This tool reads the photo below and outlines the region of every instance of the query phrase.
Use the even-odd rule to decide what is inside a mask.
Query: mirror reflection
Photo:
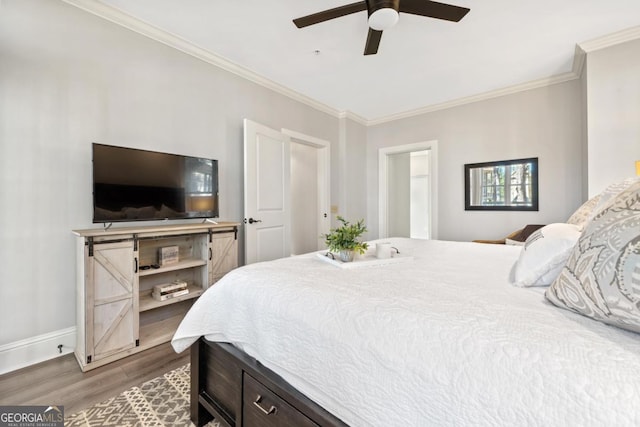
[[[538,210],[538,158],[533,158],[521,159],[469,164],[465,164],[465,210]]]

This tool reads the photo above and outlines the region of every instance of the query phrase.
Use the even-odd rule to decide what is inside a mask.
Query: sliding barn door
[[[138,298],[135,281],[137,281],[133,241],[115,243],[95,244],[88,258],[88,284],[86,305],[88,309],[86,320],[87,346],[94,354],[88,355],[93,360],[98,360],[120,351],[135,347],[138,336]]]

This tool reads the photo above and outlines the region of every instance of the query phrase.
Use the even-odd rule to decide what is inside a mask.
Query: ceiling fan
[[[400,12],[456,22],[460,21],[471,9],[427,0],[365,0],[338,7],[292,20],[297,27],[301,28],[333,19],[362,11],[368,10],[368,20],[369,28],[364,55],[371,55],[377,53],[383,30],[390,28],[398,21]]]

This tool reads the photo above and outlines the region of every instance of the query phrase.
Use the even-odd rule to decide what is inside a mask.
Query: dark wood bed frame
[[[224,427],[265,427],[286,426],[297,427],[316,426],[343,427],[347,425],[301,393],[276,374],[245,353],[230,344],[211,342],[201,338],[191,346],[191,419],[196,426],[202,426],[214,418]]]

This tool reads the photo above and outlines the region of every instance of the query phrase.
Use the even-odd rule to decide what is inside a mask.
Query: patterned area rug
[[[149,381],[138,387],[134,387],[114,397],[65,418],[65,427],[94,427],[101,426],[128,427],[193,426],[189,418],[190,388],[189,363],[162,376]],[[211,422],[205,427],[219,427],[219,423]]]

